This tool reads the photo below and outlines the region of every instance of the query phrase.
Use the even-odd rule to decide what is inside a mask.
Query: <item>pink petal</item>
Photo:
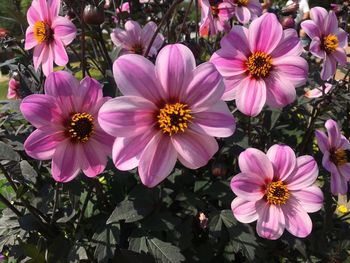
[[[275,108],[281,108],[291,103],[295,100],[296,96],[296,91],[294,85],[289,81],[287,81],[285,77],[281,74],[282,75],[276,74],[270,74],[270,75],[266,80],[265,78],[265,82],[267,89],[267,95],[266,102],[270,107]]]
[[[126,49],[131,49],[132,47],[135,43],[131,41],[127,31],[126,33],[126,31],[119,28],[115,28],[110,35],[111,37],[112,42],[117,46],[120,46]]]
[[[107,155],[101,148],[98,142],[97,141],[89,140],[88,142],[82,145],[82,151],[83,155],[81,157],[83,160],[82,164],[80,164],[81,168],[86,176],[90,177],[94,177],[103,172],[106,166],[107,162]]]
[[[324,59],[326,56],[326,52],[323,50],[321,41],[320,40],[317,36],[316,38],[312,39],[309,50],[311,53],[319,58]]]
[[[155,132],[152,130],[133,137],[118,137],[115,141],[113,147],[113,160],[115,165],[117,169],[124,171],[133,169],[139,165],[140,156],[148,144],[155,135]]]
[[[233,214],[238,221],[242,223],[250,223],[257,220],[258,219],[258,215],[256,209],[256,202],[254,201],[247,201],[242,198],[238,197],[237,197],[232,201],[231,205],[231,209],[233,213]]]
[[[267,239],[274,240],[280,238],[284,231],[285,227],[285,218],[283,214],[282,210],[280,206],[271,205],[267,203],[262,203],[258,208],[258,217],[256,229],[259,236]]]
[[[328,171],[332,173],[338,173],[338,169],[334,163],[330,160],[330,152],[326,151],[323,156],[322,160],[322,164],[324,168]]]
[[[294,86],[300,86],[305,84],[307,79],[308,69],[308,65],[307,61],[303,58],[302,57],[290,56],[285,56],[274,59],[273,60],[273,65],[281,76],[283,79],[284,77],[286,81],[290,81]]]
[[[335,148],[337,149],[339,147],[341,138],[341,135],[337,122],[331,119],[330,119],[326,121],[325,126],[327,130],[330,148]]]
[[[342,194],[345,195],[347,194],[348,187],[348,183],[345,177],[340,174],[337,168],[335,170],[331,172],[331,193],[334,195]]]
[[[203,63],[194,70],[193,74],[193,78],[186,88],[183,91],[183,93],[180,99],[181,101],[185,101],[189,106],[193,112],[201,111],[200,109],[204,107],[206,108],[216,104],[220,99],[224,92],[224,85],[220,74],[212,63]]]
[[[321,7],[315,7],[310,10],[310,15],[311,19],[315,22],[316,25],[322,29],[323,29],[324,21],[328,15],[328,14],[327,10]]]
[[[350,143],[348,139],[343,135],[341,135],[341,140],[339,146],[339,148],[341,148],[345,150],[349,150],[350,148]]]
[[[194,57],[190,49],[185,46],[181,44],[174,44],[172,45],[168,45],[161,49],[157,57],[156,64],[156,73],[159,80],[168,98],[179,98],[179,95],[184,91],[192,77],[193,77],[192,72],[196,66]]]
[[[34,36],[33,29],[33,27],[31,26],[29,26],[26,31],[25,44],[25,50],[28,50],[36,46],[37,44],[38,46],[38,43]]]
[[[49,55],[47,53],[47,48],[45,42],[34,47],[33,58],[33,62],[35,70],[38,70],[39,67],[42,62],[43,58]]]
[[[218,150],[218,145],[215,139],[211,136],[196,133],[189,130],[187,130],[183,133],[179,133],[171,137],[171,141],[174,147],[177,152],[179,157],[178,157],[182,164],[191,169],[197,169],[207,164],[208,162]]]
[[[286,205],[282,206],[283,214],[284,212],[285,222],[285,228],[293,235],[297,237],[303,238],[307,236],[311,233],[312,229],[312,222],[309,216],[303,208],[298,202],[298,201],[293,198],[290,198],[287,203]]]
[[[348,45],[348,38],[347,34],[343,29],[339,28],[338,29],[337,37],[339,42],[339,47],[346,48]]]
[[[51,26],[54,32],[55,38],[59,39],[66,46],[70,44],[75,38],[77,33],[77,30],[74,24],[66,17],[57,16],[54,19]]]
[[[135,43],[141,43],[142,30],[138,22],[132,20],[128,20],[125,24],[125,29],[127,32],[131,41]]]
[[[49,13],[51,20],[54,18],[58,16],[60,7],[60,0],[48,0],[48,7]]]
[[[68,56],[62,42],[60,40],[54,39],[53,48],[54,56],[54,60],[57,65],[61,66],[65,66],[68,62],[69,61]]]
[[[225,91],[221,99],[225,101],[229,101],[233,100],[237,98],[237,93],[242,85],[243,84],[245,84],[245,82],[241,80],[247,77],[246,76],[242,74],[240,75],[229,77],[224,78]]]
[[[129,54],[122,56],[115,61],[113,67],[113,72],[115,80],[117,84],[123,95],[132,96],[139,96],[149,100],[157,103],[161,101],[165,96],[164,91],[160,85],[155,72],[155,68],[153,64],[148,60],[142,56],[133,54]]]
[[[240,170],[244,173],[250,174],[254,174],[259,178],[265,182],[271,182],[273,178],[274,175],[273,166],[267,155],[261,151],[257,149],[253,148],[248,148],[239,155],[239,159],[238,159]]]
[[[293,173],[285,180],[288,186],[289,191],[290,190],[298,190],[303,189],[310,186],[314,183],[317,178],[318,174],[318,167],[316,162],[312,156],[305,155],[297,158],[297,162],[295,172]]]
[[[142,30],[142,34],[141,39],[142,37],[142,42],[146,48],[149,44],[151,39],[157,28],[157,26],[153,21],[149,21],[143,28]],[[157,36],[152,45],[157,50],[159,50],[161,47],[164,41],[164,37],[160,34],[158,32]]]
[[[94,110],[95,106],[102,106],[98,104],[100,104],[103,97],[101,84],[96,80],[88,76],[81,80],[80,85],[77,91],[78,92],[77,97],[81,100],[81,104],[79,107],[81,111],[86,112],[94,113]],[[99,108],[96,109],[99,110]]]
[[[42,69],[45,76],[47,76],[51,73],[53,72],[54,54],[53,46],[54,45],[50,44],[46,46],[46,52],[42,59]]]
[[[325,35],[334,34],[334,32],[336,32],[338,28],[338,20],[334,12],[332,11],[331,10],[328,14],[328,15],[325,20]]]
[[[67,142],[61,143],[56,149],[52,159],[52,175],[54,179],[58,182],[68,182],[72,180],[77,176],[80,171],[80,166],[83,164],[81,144],[74,144],[68,141]]]
[[[177,154],[170,140],[170,137],[159,132],[150,142],[146,147],[140,157],[138,169],[139,175],[141,179],[142,183],[148,187],[153,187],[157,185],[161,182],[170,174],[174,167],[176,162]]]
[[[317,130],[315,131],[315,135],[318,145],[318,146],[322,153],[324,153],[330,150],[330,147],[328,138],[325,133],[319,130]]]
[[[266,183],[264,182],[264,178],[258,174],[246,173],[239,173],[232,178],[231,181],[230,185],[232,190],[235,194],[236,195],[241,198],[248,201],[255,201],[259,200],[263,198],[265,194],[264,187]]]
[[[319,187],[315,186],[311,186],[306,188],[299,191],[293,191],[292,193],[293,197],[295,197],[306,212],[311,213],[319,211],[322,207],[323,203],[323,193]]]
[[[292,29],[287,29],[283,31],[283,36],[280,42],[276,48],[275,48],[271,54],[272,57],[275,58],[283,56],[299,56],[302,52],[303,48],[302,47],[301,42],[297,34],[296,30]]]
[[[65,134],[64,136],[64,131],[55,129],[54,127],[47,127],[40,129],[38,129],[31,133],[24,143],[24,148],[27,154],[33,158],[40,160],[47,160],[51,159],[57,147],[60,143],[66,139]]]
[[[232,115],[225,102],[219,100],[219,102],[205,111],[194,114],[194,122],[190,126],[191,130],[193,130],[199,133],[208,135],[216,137],[227,137],[231,136],[234,132],[236,127],[235,120]]]
[[[312,39],[316,37],[322,38],[320,37],[322,37],[319,26],[317,26],[317,25],[314,21],[310,20],[306,20],[301,23],[301,27],[310,38]]]
[[[235,14],[237,18],[237,19],[240,23],[244,24],[248,23],[251,17],[251,16],[250,12],[248,8],[244,6],[237,6],[235,10]]]
[[[46,0],[36,0],[38,1],[39,11],[38,9],[40,16],[41,14],[42,21],[50,21],[50,19],[49,12]]]
[[[271,162],[274,168],[274,178],[276,178],[279,180],[284,181],[294,170],[296,166],[296,157],[294,152],[289,146],[276,144],[269,148],[269,149],[266,155],[268,155],[267,156]]]
[[[215,65],[217,69],[224,78],[240,75],[246,72],[247,70],[245,63],[246,63],[247,59],[245,56],[236,52],[232,52],[232,54],[227,55],[228,51],[229,50],[220,49],[213,54],[210,60],[210,62],[214,64]]]
[[[253,52],[257,51],[261,51],[265,52],[269,54],[276,48],[279,43],[281,39],[283,34],[283,30],[281,25],[277,19],[275,14],[270,13],[266,13],[260,17],[252,22],[249,28],[249,42],[250,50]],[[266,29],[270,29],[267,32]],[[273,34],[269,33],[273,31]]]
[[[336,70],[336,61],[332,56],[328,55],[326,55],[325,60],[324,60],[321,72],[321,79],[323,80],[327,80],[333,76],[335,74]]]
[[[222,57],[230,57],[231,59],[235,58],[234,54],[237,53],[241,53],[245,55],[245,56],[249,56],[251,52],[249,48],[248,36],[249,32],[248,29],[242,26],[233,26],[230,32],[222,38],[220,44],[221,48],[225,53],[227,55]],[[229,55],[231,56],[226,56]]]
[[[339,172],[348,182],[350,179],[350,163],[346,163],[338,167],[339,171]]]
[[[37,9],[35,4],[34,3],[38,1],[33,1],[32,4],[31,8],[30,6],[27,12],[27,19],[30,26],[35,24],[38,21],[42,21],[40,14]]]
[[[346,65],[347,61],[347,56],[346,52],[343,48],[339,48],[339,47],[329,56],[332,56],[334,60],[335,60],[342,66]]]
[[[266,86],[264,80],[258,80],[254,78],[246,77],[248,78],[243,79],[240,84],[241,86],[239,91],[236,95],[236,103],[237,107],[240,111],[246,115],[254,117],[258,115],[261,111],[266,101]]]
[[[321,85],[320,87],[309,90],[305,93],[305,96],[308,98],[318,98],[322,96],[323,96],[323,88]],[[326,83],[325,84],[324,94],[328,94],[329,92],[332,88],[332,84]]]
[[[155,125],[156,121],[155,115],[157,108],[153,103],[140,97],[126,96],[122,97],[118,97],[110,100],[105,103],[100,109],[98,117],[98,121],[103,130],[104,130],[109,134],[116,137],[132,137],[141,134],[145,132]]]

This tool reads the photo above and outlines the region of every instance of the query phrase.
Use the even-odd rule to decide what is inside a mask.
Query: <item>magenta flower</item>
[[[215,36],[218,32],[227,31],[230,29],[229,20],[233,15],[234,11],[234,7],[232,4],[218,0],[199,0],[199,4],[201,8],[201,19],[199,33],[202,36],[207,36],[210,34]]]
[[[125,31],[119,28],[115,28],[111,34],[111,39],[115,45],[121,47],[121,54],[126,54],[131,53],[138,54],[142,55],[146,50],[154,33],[155,33],[157,26],[154,22],[150,21],[141,29],[139,23],[135,21],[130,20],[125,23]],[[153,43],[148,56],[153,56],[157,54],[158,51],[161,47],[164,41],[164,38],[162,34],[159,33]]]
[[[305,96],[308,98],[318,98],[322,96],[323,94],[323,88],[321,85],[320,87],[309,90],[305,93]],[[324,94],[328,94],[332,88],[332,84],[328,83],[325,83],[325,85]]]
[[[14,79],[12,77],[9,81],[8,93],[7,94],[7,99],[18,99],[20,98],[19,93],[20,83]]]
[[[222,78],[212,63],[205,63],[196,67],[194,56],[188,48],[180,44],[166,45],[157,56],[155,67],[149,60],[140,55],[130,54],[119,57],[114,63],[113,70],[116,82],[120,90],[125,96],[112,99],[103,105],[99,113],[99,123],[104,130],[117,138],[113,147],[113,160],[116,167],[121,170],[129,170],[138,166],[139,175],[143,184],[149,187],[154,187],[166,178],[174,168],[177,158],[185,166],[191,169],[196,169],[205,165],[218,150],[218,145],[214,137],[227,137],[233,134],[235,127],[235,121],[225,102],[220,99],[224,91]]]
[[[350,164],[348,161],[346,151],[350,149],[350,144],[348,140],[345,136],[341,134],[339,128],[337,124],[334,120],[330,119],[326,121],[325,126],[327,130],[328,136],[322,131],[318,130],[317,129],[315,133],[319,148],[323,154],[322,164],[325,169],[331,173],[331,191],[333,195],[343,194],[347,194],[348,187],[348,183],[347,183],[350,179]]]
[[[261,3],[257,0],[225,0],[225,2],[228,2],[235,6],[235,15],[238,21],[243,24],[247,24],[250,20],[253,20],[262,15],[262,8]]]
[[[321,77],[324,81],[335,75],[337,62],[341,65],[346,65],[346,53],[345,49],[348,45],[347,34],[344,30],[338,27],[338,21],[334,11],[327,12],[324,8],[318,7],[313,7],[310,12],[312,20],[308,20],[301,23],[301,27],[312,40],[309,50],[314,55],[324,60],[323,66],[321,72]]]
[[[97,114],[103,103],[107,101],[107,98],[103,97],[100,84],[95,80],[89,77],[85,78],[79,83],[69,72],[59,71],[50,74],[45,81],[45,95],[39,94],[31,95],[25,98],[20,105],[20,109],[25,118],[37,129],[28,137],[24,144],[24,147],[27,154],[35,159],[44,160],[52,159],[52,174],[54,179],[59,182],[68,182],[75,178],[82,169],[87,177],[93,177],[101,173],[105,169],[107,158],[111,151],[111,146],[114,138],[104,132],[100,127],[97,121]]]
[[[60,0],[51,0],[47,2],[44,0],[33,0],[32,4],[27,13],[27,18],[29,25],[26,32],[25,45],[25,49],[28,50],[34,47],[33,61],[36,71],[42,63],[42,70],[46,76],[53,71],[53,62],[60,66],[65,66],[69,60],[65,48],[68,45],[73,41],[76,35],[76,28],[72,22],[68,18],[64,17],[58,16],[60,5]]]
[[[264,238],[275,240],[279,238],[283,233],[285,228],[293,235],[297,237],[306,237],[311,233],[312,227],[312,222],[308,214],[320,210],[322,206],[323,198],[323,193],[314,183],[318,175],[318,167],[313,157],[305,155],[297,158],[292,150],[289,146],[281,145],[273,145],[266,154],[254,148],[249,148],[239,155],[239,165],[241,172],[232,178],[231,183],[231,189],[237,196],[233,201],[231,205],[232,211],[237,220],[243,223],[250,223],[257,220],[256,228],[258,235]]]
[[[276,108],[283,107],[295,100],[296,96],[295,87],[305,84],[307,77],[308,65],[305,59],[301,58],[302,48],[300,41],[295,30],[291,29],[283,30],[281,25],[274,14],[268,13],[256,19],[251,23],[249,29],[241,26],[234,26],[230,32],[221,41],[221,48],[213,54],[210,61],[215,65],[224,78],[225,86],[224,100],[231,100],[235,99],[237,107],[241,112],[249,116],[255,116],[260,113],[265,103],[272,107]]]
[[[122,4],[121,7],[116,9],[116,15],[118,16],[114,16],[112,17],[115,23],[118,23],[119,21],[118,14],[124,12],[126,12],[130,14],[130,6],[129,2],[126,2]]]

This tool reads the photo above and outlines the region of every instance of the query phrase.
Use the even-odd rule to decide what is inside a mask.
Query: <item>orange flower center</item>
[[[271,182],[267,187],[265,194],[266,198],[268,203],[275,205],[281,205],[286,203],[290,196],[289,191],[286,185],[281,181],[277,181],[275,182]]]
[[[247,6],[247,5],[249,1],[250,0],[238,0],[237,3],[239,6]]]
[[[329,35],[323,38],[323,47],[326,52],[327,53],[331,53],[335,51],[339,44],[339,42],[337,36],[333,35],[334,34],[329,34]]]
[[[159,126],[163,131],[163,133],[167,133],[170,136],[179,132],[184,132],[188,128],[188,124],[191,123],[191,119],[193,118],[191,114],[191,110],[189,109],[187,104],[179,103],[173,104],[166,104],[163,108],[159,110],[159,114],[157,116]]]
[[[336,150],[332,150],[331,153],[330,159],[336,166],[340,166],[346,164],[348,162],[346,152],[342,149],[338,149]]]
[[[249,56],[248,60],[246,61],[246,65],[250,75],[256,78],[265,77],[268,75],[272,67],[272,59],[270,55],[266,53],[261,51],[257,51]]]
[[[53,32],[49,25],[43,21],[37,21],[34,25],[33,30],[35,39],[36,39],[38,43],[41,43],[45,41],[49,41],[51,40],[53,36]]]
[[[144,48],[143,47],[141,44],[134,44],[136,45],[132,46],[131,51],[132,52],[136,54],[142,55],[143,53]]]
[[[71,116],[71,118],[68,123],[67,129],[68,135],[74,143],[75,142],[80,142],[84,143],[88,141],[94,131],[94,120],[93,116],[87,113],[83,112],[84,113],[76,113]]]

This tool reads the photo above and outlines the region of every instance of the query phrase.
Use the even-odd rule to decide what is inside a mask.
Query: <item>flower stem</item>
[[[0,201],[15,213],[18,217],[22,217],[23,216],[19,210],[13,205],[0,193]]]
[[[54,202],[52,214],[50,222],[51,226],[54,223],[54,219],[57,205],[59,200],[59,183],[56,182],[55,186],[54,195]]]

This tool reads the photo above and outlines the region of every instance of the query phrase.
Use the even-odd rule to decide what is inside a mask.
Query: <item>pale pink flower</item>
[[[126,12],[130,14],[130,6],[129,2],[126,2],[122,4],[121,7],[116,9],[116,15],[118,16],[114,16],[112,17],[115,23],[118,23],[119,21],[118,14],[124,12]]]
[[[341,65],[345,65],[347,61],[347,58],[345,49],[348,44],[347,33],[342,29],[338,27],[338,21],[334,11],[327,12],[323,7],[315,7],[310,10],[311,20],[308,20],[301,23],[301,27],[312,40],[309,50],[312,54],[324,60],[321,72],[321,77],[323,80],[327,80],[335,74],[336,70],[337,62]]]
[[[312,232],[312,222],[308,214],[320,210],[323,202],[323,192],[314,183],[318,175],[318,167],[313,157],[305,155],[296,158],[295,154],[289,146],[281,145],[273,145],[266,154],[257,149],[249,148],[239,155],[239,165],[241,172],[232,178],[231,183],[231,189],[237,196],[233,201],[231,205],[232,211],[237,220],[243,223],[250,223],[257,220],[256,228],[258,235],[264,238],[275,240],[279,238],[283,233],[285,229],[293,235],[297,237],[306,237]]]
[[[157,25],[152,21],[148,22],[142,29],[139,24],[139,23],[135,21],[130,20],[125,23],[125,31],[119,28],[115,28],[111,34],[111,39],[115,45],[121,47],[121,54],[126,54],[131,53],[138,54],[142,55],[146,50],[149,44],[151,39],[157,28]],[[153,56],[157,54],[158,50],[160,49],[164,42],[164,38],[162,34],[158,33],[153,43],[148,56]]]
[[[114,63],[113,70],[116,83],[124,96],[112,99],[103,105],[99,113],[99,123],[104,130],[117,138],[114,144],[112,156],[115,166],[121,170],[128,170],[138,167],[138,172],[143,184],[149,187],[154,187],[166,178],[174,168],[177,158],[185,166],[191,169],[196,169],[205,165],[218,150],[218,145],[214,137],[227,137],[233,134],[235,127],[235,121],[225,102],[220,99],[224,91],[222,78],[212,63],[204,63],[196,67],[194,56],[188,48],[180,44],[166,45],[158,54],[155,65],[141,55],[129,54],[119,57]]]
[[[235,10],[234,13],[238,21],[243,24],[247,24],[250,20],[253,20],[262,15],[262,8],[261,3],[257,0],[224,0],[224,2],[228,2],[235,6]]]
[[[323,94],[323,86],[320,86],[320,87],[309,90],[305,93],[305,96],[308,98],[318,98],[322,96]],[[332,88],[332,84],[328,83],[325,83],[325,85],[324,94],[328,94],[329,92]]]
[[[334,120],[330,119],[326,121],[325,126],[327,130],[328,136],[322,131],[318,130],[317,129],[315,133],[319,148],[323,155],[322,163],[324,168],[331,173],[331,191],[333,195],[342,194],[347,194],[348,186],[348,182],[350,179],[350,163],[348,160],[346,152],[350,149],[350,144],[348,140],[345,136],[341,134],[339,128],[337,124]]]
[[[200,228],[205,229],[208,227],[208,221],[209,221],[206,215],[204,214],[206,213],[200,212],[198,216],[199,224]]]
[[[29,25],[26,31],[25,45],[25,49],[28,50],[34,47],[33,59],[34,67],[37,70],[42,63],[42,70],[46,76],[53,71],[53,62],[60,66],[65,66],[69,60],[65,48],[68,45],[74,40],[77,30],[73,23],[66,17],[58,16],[60,7],[60,0],[49,0],[48,2],[45,0],[33,0],[32,4],[27,13],[27,18]]]
[[[306,60],[301,57],[302,47],[296,31],[292,29],[283,30],[281,25],[274,14],[270,13],[266,13],[252,22],[248,29],[242,26],[234,26],[230,32],[221,40],[221,48],[213,54],[210,60],[217,68],[223,77],[225,84],[225,92],[223,96],[223,100],[231,100],[235,99],[237,107],[241,112],[249,116],[255,116],[259,114],[266,102],[270,107],[277,108],[281,108],[294,101],[296,97],[295,87],[305,84],[307,78],[308,66]]]
[[[100,127],[97,121],[97,113],[102,105],[109,98],[103,97],[101,85],[95,80],[89,77],[84,78],[80,83],[69,72],[59,71],[50,74],[47,78],[44,85],[45,95],[39,94],[31,95],[23,99],[20,109],[25,118],[37,129],[28,137],[24,144],[24,147],[27,154],[35,159],[44,160],[52,159],[52,175],[55,180],[59,182],[68,182],[75,178],[82,169],[87,177],[94,177],[102,172],[105,168],[107,161],[107,156],[110,154],[114,138],[103,131]]]
[[[20,98],[19,93],[20,83],[16,80],[12,78],[9,81],[8,93],[7,94],[7,99],[18,99]]]
[[[233,15],[234,10],[234,6],[230,3],[216,0],[198,0],[201,8],[201,19],[199,31],[200,36],[216,35],[218,32],[227,31],[230,29],[229,20]]]

